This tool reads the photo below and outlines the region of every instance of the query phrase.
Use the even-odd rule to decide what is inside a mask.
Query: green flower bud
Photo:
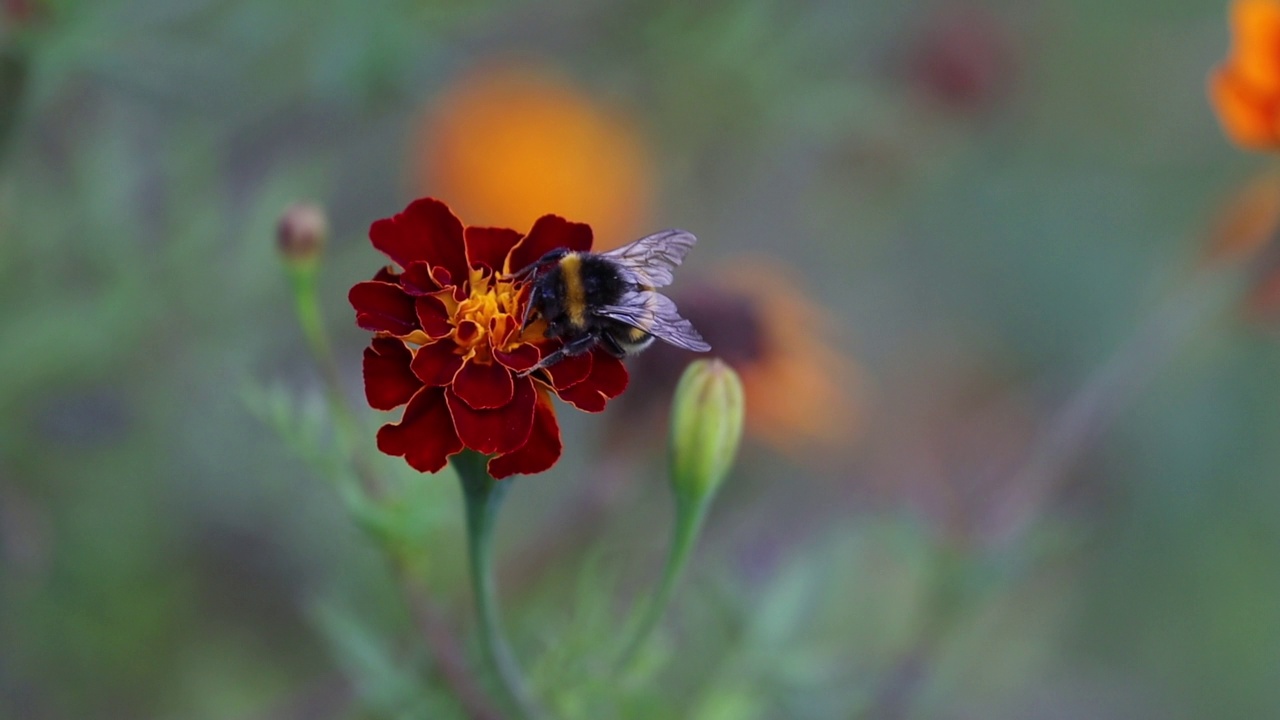
[[[745,411],[744,390],[738,375],[729,365],[718,359],[695,361],[687,367],[678,384],[673,399],[669,448],[671,481],[675,498],[676,513],[671,545],[661,584],[638,622],[621,658],[620,667],[627,670],[635,663],[642,648],[661,618],[671,599],[698,538],[712,498],[733,465],[743,431]]]
[[[678,497],[695,504],[704,503],[712,497],[733,465],[743,432],[745,405],[743,386],[737,374],[729,365],[718,359],[694,361],[685,371],[674,394],[669,445],[672,483]]]

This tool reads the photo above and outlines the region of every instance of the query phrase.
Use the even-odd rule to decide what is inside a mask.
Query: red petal
[[[582,382],[588,378],[592,371],[594,353],[585,353],[578,355],[565,357],[550,367],[544,368],[550,377],[553,387],[558,391],[566,389]]]
[[[373,245],[407,270],[411,262],[424,261],[434,267],[442,267],[448,270],[453,278],[465,278],[467,269],[462,224],[444,203],[431,198],[423,198],[413,202],[402,212],[391,218],[377,221],[370,227],[370,238]]]
[[[533,426],[525,444],[513,452],[493,458],[488,463],[489,474],[497,480],[515,474],[531,474],[543,472],[553,466],[561,454],[562,448],[559,429],[553,406],[547,393],[539,392],[535,410]]]
[[[524,444],[529,436],[532,425],[537,394],[531,381],[527,378],[516,378],[513,397],[510,403],[500,408],[485,410],[472,409],[450,389],[445,395],[457,432],[466,446],[484,454],[498,454],[511,452]]]
[[[413,353],[399,340],[392,338],[375,338],[365,350],[363,357],[363,374],[366,397],[370,406],[379,410],[391,410],[409,401],[422,384],[409,368]]]
[[[379,450],[388,455],[403,456],[411,467],[422,472],[437,472],[443,468],[449,456],[460,451],[463,446],[452,424],[452,419],[444,398],[444,390],[439,388],[423,388],[410,400],[400,423],[384,425],[377,433],[377,445]]]
[[[600,412],[605,408],[608,399],[615,397],[625,389],[628,383],[629,377],[625,367],[620,360],[603,351],[596,351],[591,354],[596,356],[591,374],[587,379],[566,389],[557,389],[557,393],[561,399],[586,412]]]
[[[432,279],[442,288],[451,293],[454,300],[460,302],[466,299],[468,294],[469,274],[454,275],[447,269],[443,267],[434,267],[431,272]]]
[[[431,273],[432,279],[442,288],[455,286],[452,273],[446,268],[438,266],[431,269]],[[462,279],[466,279],[464,276]]]
[[[564,401],[570,403],[576,408],[585,412],[596,413],[603,411],[606,407],[607,401],[603,395],[585,383],[581,383],[571,388],[557,391],[558,396]]]
[[[436,297],[428,296],[421,296],[416,298],[415,307],[417,317],[421,327],[430,339],[437,339],[448,336],[454,328],[450,322],[448,312],[443,302]]]
[[[597,349],[593,351],[594,359],[592,374],[583,384],[590,385],[605,397],[610,399],[619,396],[629,385],[629,374],[622,360],[601,349]]]
[[[381,267],[372,279],[372,280],[380,282],[386,282],[394,284],[399,284],[399,276],[390,265]]]
[[[504,365],[514,371],[519,372],[532,368],[540,359],[540,354],[535,346],[528,344],[516,346],[511,352],[505,352],[498,350],[493,351],[494,356]]]
[[[503,270],[504,260],[521,237],[520,233],[514,230],[504,228],[466,227],[464,233],[467,256],[471,267],[486,267],[500,274]]]
[[[452,387],[457,396],[474,409],[491,409],[505,406],[513,400],[514,386],[511,373],[505,366],[497,363],[482,364],[474,361],[468,361],[458,372],[454,379]]]
[[[410,295],[419,296],[435,292],[440,289],[432,274],[430,266],[424,262],[414,262],[408,266],[399,277],[400,286]]]
[[[592,232],[589,225],[570,222],[556,215],[545,215],[537,220],[531,230],[512,250],[509,259],[508,272],[516,272],[536,261],[552,249],[565,248],[576,251],[589,251],[592,245]]]
[[[383,282],[367,281],[356,284],[350,291],[348,299],[356,311],[356,321],[358,326],[365,330],[389,332],[394,335],[408,335],[418,328],[418,320],[415,312],[413,299],[402,291],[399,286]]]
[[[413,373],[427,386],[444,386],[450,384],[463,363],[463,358],[455,352],[457,348],[454,343],[445,340],[420,347],[414,355],[411,365]]]

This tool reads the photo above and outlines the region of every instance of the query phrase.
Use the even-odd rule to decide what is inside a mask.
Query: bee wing
[[[687,231],[676,229],[669,229],[642,238],[616,249],[600,254],[613,260],[632,273],[632,281],[638,285],[654,288],[670,285],[673,280],[673,272],[696,242],[696,237]]]
[[[705,352],[711,349],[691,323],[679,314],[674,302],[666,296],[652,291],[633,291],[626,294],[617,305],[604,306],[595,310],[595,314],[622,322],[645,331],[674,346],[696,352]]]

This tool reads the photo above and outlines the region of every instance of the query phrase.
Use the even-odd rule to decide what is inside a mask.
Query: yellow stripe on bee
[[[560,267],[565,289],[565,308],[572,325],[580,327],[585,324],[586,299],[581,274],[581,256],[577,253],[569,253],[560,260]]]

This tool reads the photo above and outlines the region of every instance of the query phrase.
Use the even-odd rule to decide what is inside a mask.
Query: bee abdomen
[[[630,328],[624,337],[617,338],[618,344],[626,355],[633,355],[642,351],[651,345],[656,340],[654,336],[638,328]]]

